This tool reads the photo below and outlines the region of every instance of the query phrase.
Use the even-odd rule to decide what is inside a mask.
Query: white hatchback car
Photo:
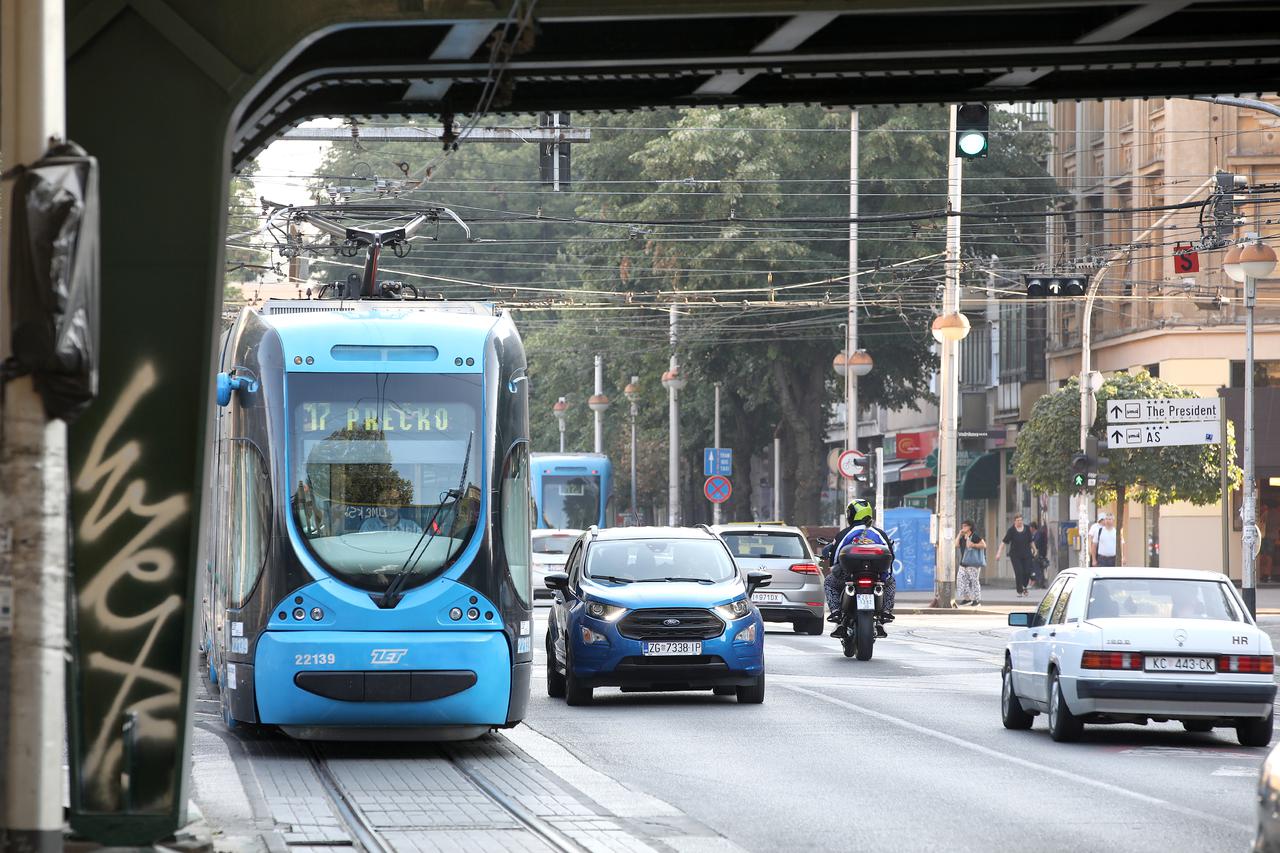
[[[553,593],[545,586],[545,578],[548,573],[564,571],[567,558],[570,550],[583,531],[574,529],[536,529],[531,531],[532,549],[532,576],[534,600],[542,598],[551,601]]]
[[[1138,723],[1179,720],[1189,732],[1206,732],[1216,727],[1234,727],[1241,745],[1266,746],[1272,737],[1275,688],[1272,639],[1254,624],[1233,584],[1221,573],[1171,569],[1117,568],[1075,568],[1058,575],[1035,612],[1010,613],[1009,624],[1015,628],[1006,647],[1001,702],[1003,724],[1010,729],[1029,729],[1036,713],[1047,713],[1050,733],[1056,742],[1078,739],[1084,723]]]

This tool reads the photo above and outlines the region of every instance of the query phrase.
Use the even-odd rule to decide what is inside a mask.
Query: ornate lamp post
[[[638,409],[638,386],[639,376],[632,375],[631,382],[624,387],[624,394],[630,404],[631,435],[630,450],[630,512],[633,523],[638,523],[638,510],[636,470],[637,443],[636,424]]]
[[[938,607],[951,608],[954,597],[955,571],[955,548],[951,545],[955,537],[958,404],[958,372],[957,367],[959,342],[969,333],[970,323],[966,316],[957,310],[957,306],[933,319],[931,332],[942,349],[939,378],[939,462],[937,492],[938,522],[938,537],[936,553],[938,557],[938,572],[935,588]]]
[[[566,413],[569,406],[565,397],[561,396],[553,406],[553,413],[558,422],[559,432],[559,452],[565,453],[565,427]]]
[[[603,392],[603,372],[602,359],[601,355],[596,355],[594,364],[595,368],[595,392],[588,400],[588,406],[594,414],[594,453],[603,453],[603,414],[610,406],[610,400]]]
[[[678,392],[686,386],[688,380],[680,373],[673,354],[671,368],[662,375],[661,384],[669,391],[669,492],[668,525],[678,526],[680,522],[679,501],[679,427]]]
[[[857,449],[857,380],[870,372],[873,367],[873,358],[864,350],[854,350],[851,356],[844,351],[837,353],[833,361],[833,369],[841,376],[845,378],[845,411],[846,427],[845,450]],[[855,495],[855,481],[849,478],[846,482],[847,501],[852,500]]]

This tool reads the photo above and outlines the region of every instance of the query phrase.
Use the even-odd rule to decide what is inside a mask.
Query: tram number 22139
[[[336,664],[336,655],[333,653],[317,653],[315,654],[295,654],[295,665],[299,666],[320,665],[331,665]]]

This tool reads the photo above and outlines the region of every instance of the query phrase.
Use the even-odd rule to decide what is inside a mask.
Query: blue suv
[[[749,598],[756,587],[767,585],[770,576],[763,572],[740,573],[724,543],[705,526],[697,528],[635,527],[588,531],[572,546],[564,572],[547,574],[545,582],[555,595],[546,637],[548,694],[574,705],[590,704],[595,687],[616,686],[625,691],[713,690],[716,695],[735,695],[742,703],[762,703],[765,689],[763,620]]]

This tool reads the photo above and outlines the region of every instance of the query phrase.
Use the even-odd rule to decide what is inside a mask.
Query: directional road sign
[[[1131,448],[1210,444],[1216,444],[1221,440],[1219,419],[1184,422],[1143,423],[1110,425],[1106,428],[1110,448]]]
[[[866,463],[866,455],[858,450],[847,450],[841,454],[838,460],[837,466],[841,475],[848,479],[853,479],[861,473]]]
[[[726,477],[732,476],[732,448],[704,448],[704,476],[722,475]]]
[[[1219,420],[1220,414],[1220,398],[1186,398],[1182,399],[1157,399],[1111,400],[1106,403],[1106,419],[1108,424],[1193,421]]]
[[[730,480],[726,477],[720,475],[716,475],[707,478],[704,484],[704,495],[713,503],[723,503],[728,500],[732,493],[732,488]]]

